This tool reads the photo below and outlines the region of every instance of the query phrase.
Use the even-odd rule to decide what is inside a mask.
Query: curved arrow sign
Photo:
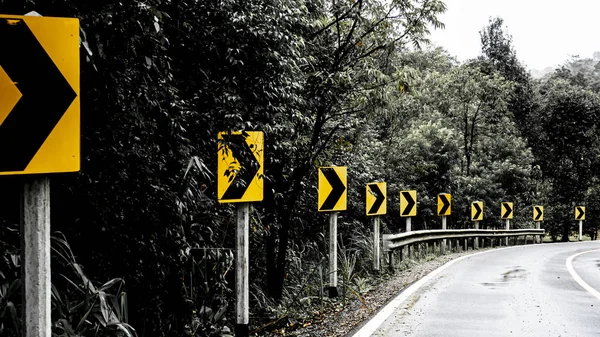
[[[472,203],[471,210],[471,217],[472,221],[482,221],[483,219],[483,202],[479,201],[477,201]]]
[[[575,210],[575,219],[578,220],[585,220],[585,207],[583,206],[577,206]]]
[[[417,211],[416,206],[417,198],[415,189],[408,191],[401,191],[400,196],[400,211],[401,217],[411,217],[416,216]]]
[[[443,194],[438,194],[438,215],[441,216],[447,216],[451,214],[451,195],[446,193],[441,193]]]
[[[513,203],[511,202],[502,202],[501,205],[501,219],[512,219],[513,217]]]
[[[0,16],[0,105],[0,174],[13,174],[71,172],[79,170],[79,102],[78,98],[79,86],[79,19],[48,18],[44,17],[22,17]]]
[[[264,140],[263,132],[259,131],[250,131],[248,132],[221,132],[218,136],[218,201],[222,203],[250,202],[263,200],[263,174]]]
[[[346,210],[346,206],[347,192],[346,188],[347,178],[347,167],[319,167],[318,194],[318,209],[320,212],[331,211],[342,211]]]
[[[542,206],[534,206],[533,209],[533,220],[537,222],[545,220],[544,219],[544,207]]]
[[[386,214],[387,207],[386,198],[386,182],[380,182],[378,183],[373,183],[367,184],[366,191],[366,215],[370,216],[377,215],[382,215]]]

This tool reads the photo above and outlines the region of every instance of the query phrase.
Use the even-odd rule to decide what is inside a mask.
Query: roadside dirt
[[[351,336],[351,332],[359,327],[361,323],[375,314],[392,299],[408,286],[447,262],[460,256],[473,254],[474,251],[455,253],[444,255],[428,261],[416,261],[409,263],[408,267],[401,271],[396,271],[393,277],[378,286],[372,290],[363,297],[363,301],[357,298],[347,303],[346,307],[324,313],[311,322],[311,325],[285,333],[286,336],[310,337],[315,336]],[[477,252],[484,251],[479,249]]]

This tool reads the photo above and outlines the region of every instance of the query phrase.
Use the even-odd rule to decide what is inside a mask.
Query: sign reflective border
[[[79,20],[74,18],[60,18],[29,16],[0,15],[0,175],[70,172],[80,171],[80,81]]]

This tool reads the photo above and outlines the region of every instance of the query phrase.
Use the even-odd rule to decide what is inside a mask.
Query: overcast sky
[[[571,0],[567,1],[547,0],[446,0],[447,12],[440,17],[446,29],[432,31],[432,42],[442,46],[461,61],[476,57],[480,54],[480,42],[479,31],[488,24],[489,16],[503,18],[509,34],[513,36],[513,46],[517,52],[517,56],[528,68],[541,70],[547,67],[554,67],[562,63],[572,55],[583,57],[592,57],[594,51],[600,51],[600,0]]]

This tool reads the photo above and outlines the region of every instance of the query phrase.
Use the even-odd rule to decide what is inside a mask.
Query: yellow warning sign
[[[0,171],[0,175],[70,172],[80,171],[80,81],[79,20],[75,18],[60,18],[29,16],[0,15]]]
[[[343,211],[347,209],[347,167],[339,167],[336,166],[332,167],[319,167],[318,188],[318,212],[337,211]]]
[[[575,219],[578,220],[585,220],[585,207],[583,206],[577,206],[575,209]]]
[[[533,209],[533,221],[536,222],[543,221],[544,219],[544,207],[542,206],[534,206]]]
[[[438,194],[437,201],[438,206],[437,209],[438,216],[447,216],[451,214],[451,194],[445,193],[440,193],[442,194]]]
[[[511,202],[502,202],[501,205],[501,219],[513,219],[514,212],[513,211],[513,203]]]
[[[366,190],[366,216],[385,215],[387,210],[387,205],[386,198],[387,200],[386,182],[367,183]]]
[[[263,201],[263,187],[264,137],[262,131],[249,131],[247,132],[222,132],[218,134],[218,166],[217,170],[218,174],[217,180],[218,186],[218,201],[222,203],[250,202]]]
[[[483,203],[482,201],[476,201],[471,203],[471,220],[474,221],[482,221],[483,219],[483,212],[484,208]]]
[[[412,217],[416,216],[417,212],[417,206],[416,208],[417,200],[416,190],[410,190],[406,191],[400,191],[400,213],[401,217]]]

